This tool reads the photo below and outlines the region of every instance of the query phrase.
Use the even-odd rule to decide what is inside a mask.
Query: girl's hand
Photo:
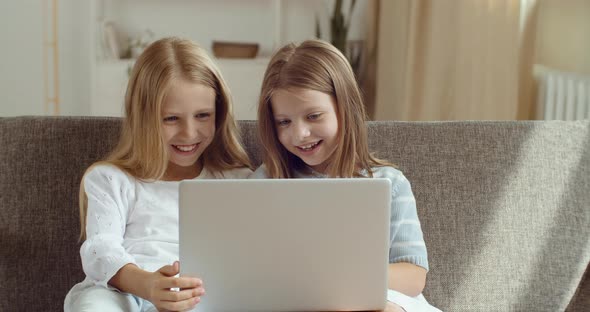
[[[407,312],[402,307],[394,303],[388,301],[384,310],[376,311],[366,311],[369,312]]]
[[[200,301],[200,297],[205,293],[201,279],[189,277],[173,277],[179,273],[179,262],[177,261],[171,265],[167,265],[152,273],[147,282],[147,288],[148,300],[160,311],[183,311],[191,309]],[[178,292],[170,288],[179,288]]]

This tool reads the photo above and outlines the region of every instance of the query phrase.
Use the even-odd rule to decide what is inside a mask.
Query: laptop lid
[[[193,180],[180,182],[179,232],[181,275],[197,276],[202,278],[206,292],[197,306],[197,311],[293,311],[382,310],[386,301],[391,188],[389,179],[264,179],[260,180]]]

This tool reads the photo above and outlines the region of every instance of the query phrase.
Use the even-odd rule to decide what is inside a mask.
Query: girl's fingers
[[[164,291],[164,293],[160,296],[161,301],[165,301],[176,302],[183,301],[188,299],[202,296],[205,292],[203,288],[201,287],[197,287],[199,288],[186,289],[178,291]]]
[[[191,297],[191,298],[184,300],[175,302],[169,301],[160,301],[159,303],[159,307],[172,311],[182,311],[187,310],[193,308],[199,301],[200,303],[200,297]]]
[[[179,273],[179,271],[178,264],[177,266],[175,262],[173,265],[168,265],[164,266],[157,271],[161,273],[162,274],[170,277],[174,276]]]
[[[186,288],[186,289],[191,288],[196,288],[202,286],[202,282],[199,278],[185,277],[167,277],[163,278],[158,281],[158,288],[162,289],[179,288],[181,289]]]

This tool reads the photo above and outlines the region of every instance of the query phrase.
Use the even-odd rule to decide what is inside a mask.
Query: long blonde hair
[[[373,156],[369,151],[366,124],[366,113],[364,104],[350,64],[342,53],[329,43],[318,40],[307,40],[298,45],[294,43],[288,44],[274,54],[266,70],[262,85],[258,109],[258,123],[259,135],[264,151],[264,160],[269,178],[293,178],[295,170],[302,170],[306,168],[305,163],[299,158],[291,153],[280,143],[272,110],[272,95],[279,89],[299,88],[319,91],[334,97],[336,104],[336,112],[338,123],[337,147],[332,156],[328,168],[328,177],[356,177],[363,176],[362,171],[366,170],[369,176],[372,176],[371,168],[375,166],[386,166],[390,164]]]
[[[215,136],[211,143],[202,154],[200,161],[208,170],[220,172],[227,169],[246,167],[251,168],[250,160],[241,144],[237,127],[233,116],[231,99],[228,88],[218,69],[204,49],[189,40],[172,37],[157,40],[148,46],[136,61],[129,78],[125,99],[125,115],[118,144],[105,160],[92,165],[86,172],[98,164],[110,164],[116,166],[139,180],[158,180],[165,174],[168,164],[168,155],[165,143],[162,139],[161,117],[162,103],[171,84],[181,79],[211,87],[216,92],[215,107]],[[80,206],[81,240],[85,239],[87,199],[82,182],[80,188]]]

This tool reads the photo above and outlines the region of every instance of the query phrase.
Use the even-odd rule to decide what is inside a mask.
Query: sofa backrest
[[[590,304],[590,278],[582,279],[590,258],[590,122],[479,122],[372,122],[368,124],[371,149],[380,157],[396,163],[412,184],[429,254],[430,268],[425,295],[432,304],[446,311],[509,310],[584,311]],[[121,119],[96,117],[14,117],[0,119],[0,311],[61,311],[65,294],[76,283],[84,279],[79,256],[78,188],[83,172],[89,165],[105,156],[117,141]],[[256,123],[244,120],[240,126],[247,151],[257,166],[261,160],[256,137]]]

